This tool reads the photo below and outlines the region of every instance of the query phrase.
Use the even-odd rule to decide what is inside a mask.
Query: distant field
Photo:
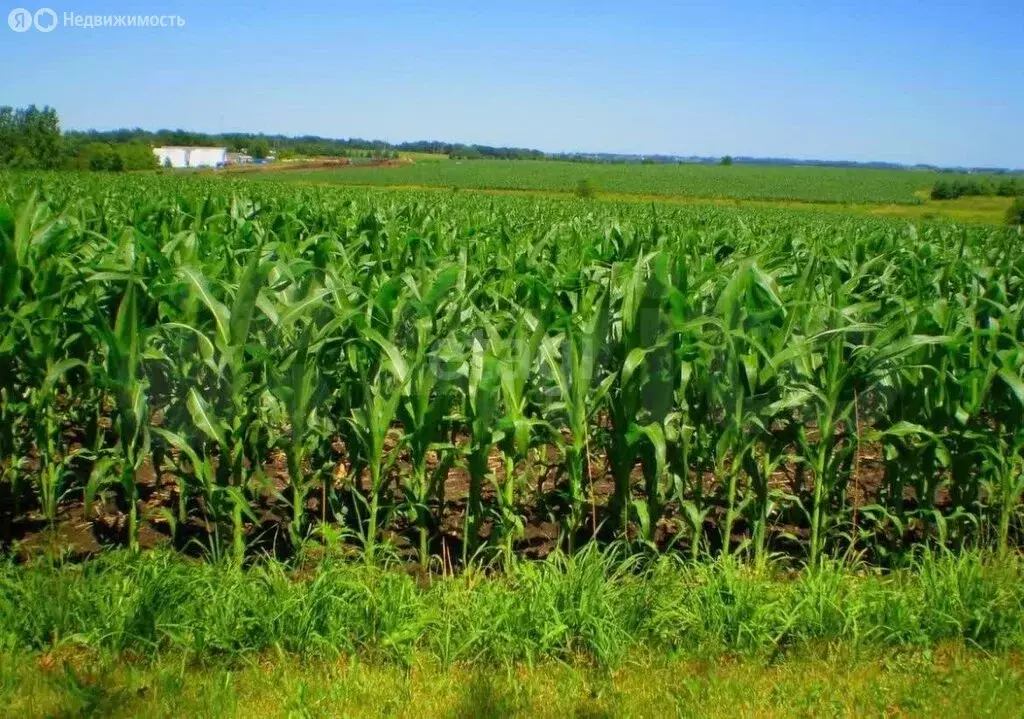
[[[571,193],[581,179],[588,179],[600,192],[709,198],[762,199],[841,203],[920,203],[915,191],[930,187],[940,175],[925,171],[811,167],[609,164],[590,164],[554,161],[466,160],[440,160],[395,167],[345,168],[288,173],[287,179],[347,185],[384,185],[556,191]],[[285,179],[280,173],[274,173],[273,179]],[[253,174],[251,179],[261,179],[261,175]]]
[[[411,159],[417,162],[438,162],[448,160],[449,156],[446,154],[442,154],[422,152],[399,152],[399,157]]]
[[[912,220],[946,220],[976,224],[1002,224],[1012,197],[966,197],[937,201],[929,199],[929,190],[939,173],[911,171],[797,167],[604,165],[545,161],[453,161],[444,156],[419,153],[414,165],[262,171],[255,168],[243,174],[246,180],[264,180],[327,185],[373,186],[398,190],[447,191],[456,188],[505,195],[561,196],[571,197],[578,181],[585,177],[597,186],[599,200],[614,202],[656,202],[677,205],[706,204],[753,208],[781,208],[831,211]],[[661,188],[649,189],[660,180]],[[892,199],[877,199],[889,193]]]

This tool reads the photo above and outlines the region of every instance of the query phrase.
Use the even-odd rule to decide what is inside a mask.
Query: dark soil
[[[52,525],[44,519],[27,490],[19,500],[26,511],[13,512],[13,497],[0,497],[3,550],[20,559],[47,552],[56,552],[71,560],[82,561],[111,546],[127,545],[127,506],[116,487],[102,491],[87,514],[82,493],[66,496]],[[179,488],[175,476],[167,469],[158,476],[149,460],[139,469],[140,507],[139,545],[144,549],[167,545],[190,554],[203,555],[218,543],[213,534],[219,530],[221,546],[228,544],[232,527],[212,527],[203,500],[189,497],[183,522],[179,516]],[[528,558],[544,558],[565,540],[559,518],[559,455],[554,445],[540,449],[528,468],[521,462],[515,470],[528,478],[520,492],[524,529],[514,545],[514,552]],[[244,519],[249,554],[290,558],[294,553],[288,529],[292,511],[285,499],[291,495],[284,453],[274,452],[262,467],[266,480],[253,509],[257,520]],[[462,561],[464,531],[470,486],[469,473],[459,465],[449,471],[444,484],[445,504],[442,512],[432,508],[441,525],[431,532],[430,552],[447,568]],[[350,468],[339,460],[334,471],[334,486],[312,488],[305,503],[306,525],[347,524],[361,507],[353,495]],[[615,487],[604,455],[592,453],[589,472],[593,480],[587,490],[592,503],[575,542],[576,546],[594,537],[609,542],[607,505]],[[856,508],[874,503],[885,483],[885,471],[879,445],[864,444],[852,464],[847,501],[857,522]],[[768,531],[771,550],[800,555],[809,533],[805,516],[789,511]],[[655,530],[655,544],[664,549],[670,546],[684,552],[688,547],[688,527],[679,508],[670,503]],[[419,533],[411,520],[396,515],[382,533],[400,557],[416,563]],[[711,507],[703,531],[713,550],[723,547],[722,527],[727,509],[712,476],[702,480]],[[811,491],[809,477],[800,478],[796,465],[788,464],[776,471],[769,484],[784,492]],[[633,499],[643,499],[643,477],[639,463],[632,473]],[[737,546],[749,535],[749,529],[741,518],[734,527],[729,542]],[[411,469],[407,456],[398,456],[391,487],[399,487],[398,477]],[[504,464],[495,450],[489,460],[490,470],[501,483],[504,478]],[[495,507],[495,489],[489,481],[481,488],[485,506]],[[493,516],[481,521],[480,538],[486,541],[495,531]],[[938,507],[949,505],[949,493],[939,492]],[[394,430],[388,442],[392,448],[400,437]],[[915,502],[911,492],[905,499],[911,508]],[[438,465],[435,457],[427,465],[431,471]],[[393,500],[400,501],[399,489],[393,489]],[[637,528],[631,526],[629,536],[637,537]]]

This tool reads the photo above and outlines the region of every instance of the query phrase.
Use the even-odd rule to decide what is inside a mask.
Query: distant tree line
[[[446,155],[458,159],[478,159],[482,158],[503,159],[543,159],[548,156],[543,152],[535,149],[455,143],[436,141],[414,141],[385,145],[396,152],[410,152]]]
[[[154,169],[158,164],[150,148],[165,145],[206,146],[227,147],[230,152],[246,152],[258,160],[274,154],[282,158],[292,156],[313,156],[394,159],[402,152],[442,154],[458,159],[497,158],[508,159],[542,159],[547,156],[540,150],[430,141],[419,141],[394,144],[378,140],[325,138],[311,135],[294,137],[247,133],[228,133],[214,134],[166,129],[150,131],[139,128],[104,131],[70,131],[61,133],[58,115],[54,108],[30,106],[26,108],[0,107],[0,167],[31,169],[74,169],[104,171]]]
[[[489,158],[520,159],[542,159],[547,155],[539,150],[429,141],[419,141],[394,144],[383,141],[358,138],[338,139],[307,135],[295,137],[246,133],[232,133],[212,134],[166,129],[151,131],[136,128],[107,131],[74,131],[66,133],[68,140],[83,143],[101,142],[116,145],[130,143],[142,143],[155,146],[163,145],[222,146],[233,152],[247,152],[257,158],[268,155],[273,150],[279,157],[302,156],[397,158],[399,152],[413,152],[448,155],[460,159]]]
[[[79,134],[62,135],[58,115],[54,108],[31,105],[24,108],[0,107],[0,168],[29,169],[75,169],[109,171],[152,169],[158,165],[149,144],[128,141],[116,143],[83,137]]]
[[[259,160],[273,153],[282,156],[294,155],[343,157],[348,156],[378,156],[391,155],[392,149],[387,143],[357,139],[343,140],[322,138],[314,136],[291,137],[250,133],[233,133],[213,134],[165,129],[154,131],[136,128],[105,131],[69,131],[64,135],[69,142],[83,144],[105,143],[115,145],[136,143],[151,146],[178,146],[225,147],[231,152],[246,152]]]
[[[1024,195],[1024,184],[1015,177],[1005,177],[996,182],[985,178],[977,179],[972,178],[948,180],[939,180],[933,187],[930,194],[931,198],[937,200],[953,199],[968,196],[992,196],[1015,197]]]
[[[162,145],[209,146],[227,147],[230,152],[246,152],[258,160],[275,153],[277,157],[314,156],[384,159],[396,158],[401,151],[445,155],[458,159],[558,160],[585,163],[707,164],[812,165],[818,166],[907,168],[889,163],[802,161],[783,158],[755,158],[726,156],[722,158],[682,157],[671,155],[629,155],[610,153],[545,153],[537,149],[430,141],[391,143],[380,140],[326,138],[314,135],[290,136],[247,133],[208,134],[178,129],[145,130],[138,128],[103,131],[69,131],[62,134],[56,110],[49,107],[38,108],[33,105],[26,108],[0,107],[0,167],[48,169],[68,168],[116,171],[153,168],[157,165],[149,148]],[[1001,182],[966,180],[939,181],[932,192],[933,198],[944,199],[974,194],[1022,195],[1018,180],[1011,177]],[[992,175],[1007,171],[994,168],[985,172]],[[936,169],[929,166],[914,166],[920,169]]]
[[[158,165],[156,156],[149,145],[135,142],[116,144],[101,142],[92,142],[79,147],[71,154],[70,167],[74,169],[98,171],[121,171],[155,169]]]

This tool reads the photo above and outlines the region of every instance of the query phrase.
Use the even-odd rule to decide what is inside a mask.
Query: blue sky
[[[65,4],[49,0],[54,11],[87,14],[178,14],[187,21],[183,28],[71,28],[17,34],[0,24],[0,104],[50,104],[57,108],[66,128],[177,127],[205,131],[244,131],[403,140],[431,139],[573,151],[772,156],[1024,167],[1024,1],[770,2],[539,2],[524,0],[493,8],[487,1],[430,3],[317,1],[288,3],[124,1]],[[1,16],[17,5],[36,10],[35,0],[8,1]]]

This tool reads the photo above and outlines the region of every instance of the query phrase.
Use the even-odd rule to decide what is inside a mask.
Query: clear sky
[[[58,25],[54,31],[17,33],[0,24],[0,105],[50,104],[58,109],[66,128],[169,127],[211,132],[240,131],[406,140],[430,139],[568,151],[770,156],[1024,167],[1024,0],[860,0],[849,3],[736,1],[539,2],[535,0],[409,3],[380,0],[270,3],[208,0],[111,1],[69,4],[48,0],[61,19],[66,11],[84,14],[180,14],[184,28],[77,28]],[[37,0],[8,0],[2,15],[17,5],[35,10]]]

